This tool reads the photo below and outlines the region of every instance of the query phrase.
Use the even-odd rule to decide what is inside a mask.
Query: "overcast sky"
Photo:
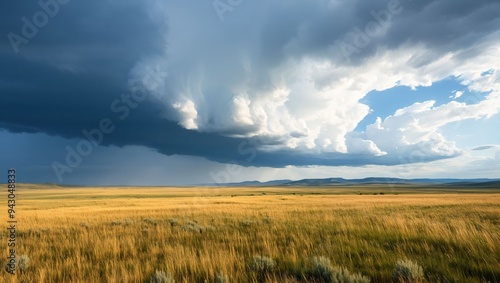
[[[275,1],[251,0],[181,1],[161,0],[42,0],[37,1],[2,1],[0,8],[0,169],[17,168],[19,182],[101,185],[173,185],[258,180],[336,177],[355,178],[378,176],[406,178],[500,178],[500,2],[495,0],[279,0]]]

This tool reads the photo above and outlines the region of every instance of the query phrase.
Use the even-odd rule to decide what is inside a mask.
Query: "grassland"
[[[311,268],[311,257],[322,256],[329,258],[332,263],[371,278],[372,282],[390,282],[396,260],[406,258],[416,261],[423,267],[427,282],[500,282],[500,195],[491,190],[480,193],[458,190],[446,193],[427,189],[403,188],[292,188],[66,188],[46,186],[20,185],[17,193],[18,254],[27,254],[31,260],[27,270],[14,276],[1,272],[0,282],[148,282],[154,272],[161,269],[172,274],[177,282],[213,282],[217,273],[222,272],[234,282],[257,282],[259,278],[251,269],[249,262],[256,255],[268,256],[276,262],[276,267],[264,277],[266,282],[313,282],[308,273]],[[7,255],[7,232],[1,232],[0,239],[3,254]],[[2,197],[5,208],[0,220],[7,228],[6,197]]]

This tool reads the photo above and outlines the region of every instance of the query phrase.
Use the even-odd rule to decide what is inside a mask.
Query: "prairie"
[[[30,259],[29,267],[13,276],[3,271],[0,276],[0,282],[148,282],[156,270],[171,273],[176,282],[215,282],[217,274],[223,274],[232,282],[316,282],[310,273],[313,257],[327,257],[333,265],[345,267],[350,271],[370,278],[372,282],[391,282],[395,264],[399,259],[409,259],[418,263],[424,269],[424,282],[500,282],[500,194],[495,190],[488,190],[477,193],[473,190],[447,190],[405,187],[388,189],[383,187],[347,188],[193,188],[128,187],[106,188],[66,187],[20,184],[17,190],[16,207],[17,233],[16,255],[26,254]],[[274,268],[262,276],[252,269],[251,260],[256,256],[270,257],[275,263]],[[7,256],[7,232],[0,233],[0,245]],[[7,229],[7,213],[2,213],[0,219]]]

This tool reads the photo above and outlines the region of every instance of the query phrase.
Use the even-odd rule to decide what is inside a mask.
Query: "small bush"
[[[217,273],[215,282],[218,283],[228,283],[229,281],[228,277],[224,274],[225,273],[220,272],[218,273]]]
[[[314,257],[313,260],[313,266],[312,273],[316,279],[324,280],[326,282],[330,282],[334,272],[333,268],[329,259],[325,257]]]
[[[369,283],[370,279],[366,277],[356,273],[352,274],[346,268],[338,267],[333,267],[329,259],[325,257],[313,257],[313,264],[311,273],[315,280],[318,280],[319,282],[334,283]]]
[[[346,268],[336,267],[334,268],[334,272],[331,283],[369,283],[370,279],[360,274],[356,273],[351,274]]]
[[[402,260],[397,261],[393,275],[393,279],[398,282],[422,282],[424,278],[423,268],[415,262],[407,259]]]
[[[264,274],[269,273],[273,271],[276,265],[276,262],[272,259],[268,257],[264,256],[254,256],[251,263],[251,269],[259,274]]]
[[[18,266],[17,266],[19,270],[23,272],[27,270],[29,266],[30,259],[29,258],[26,254],[24,254],[20,256],[18,260]]]
[[[170,273],[166,273],[162,271],[156,271],[155,273],[150,280],[150,283],[175,283],[175,281],[173,277]]]

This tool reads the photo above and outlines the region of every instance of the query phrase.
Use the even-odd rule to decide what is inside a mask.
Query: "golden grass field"
[[[148,282],[156,270],[170,272],[177,282],[215,282],[216,273],[221,272],[230,278],[229,282],[259,282],[256,274],[250,269],[249,261],[256,255],[268,256],[276,261],[276,268],[265,276],[265,282],[307,282],[312,256],[328,257],[332,263],[371,278],[372,282],[390,282],[396,261],[405,258],[413,260],[423,267],[427,282],[500,282],[500,195],[493,190],[489,193],[443,192],[421,191],[416,194],[408,193],[412,189],[386,190],[384,195],[372,195],[373,189],[337,188],[312,189],[308,188],[97,188],[62,187],[20,184],[17,189],[17,255],[26,254],[31,260],[27,270],[13,276],[5,272],[0,275],[0,282]],[[0,238],[3,254],[7,255],[7,232],[2,232]],[[2,197],[5,208],[0,219],[7,228],[7,198]]]

